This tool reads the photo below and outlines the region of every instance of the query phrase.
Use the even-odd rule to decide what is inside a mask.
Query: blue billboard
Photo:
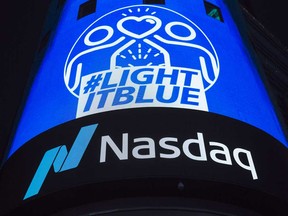
[[[69,121],[101,113],[111,113],[117,110],[143,109],[144,113],[146,108],[171,108],[193,110],[217,114],[244,122],[263,131],[272,136],[287,147],[287,142],[274,110],[273,106],[261,79],[256,65],[240,34],[237,26],[223,0],[208,1],[218,6],[221,11],[223,20],[215,19],[207,14],[204,1],[166,0],[166,4],[142,4],[142,1],[97,1],[96,12],[77,20],[79,6],[86,1],[67,0],[40,68],[36,74],[23,110],[9,153],[9,157],[28,141],[47,130]]]

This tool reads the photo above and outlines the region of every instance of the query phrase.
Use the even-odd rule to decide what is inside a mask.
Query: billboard
[[[118,182],[124,180],[138,179],[180,178],[192,181],[205,181],[220,182],[228,185],[233,184],[253,189],[261,193],[288,198],[283,193],[287,188],[286,184],[280,185],[270,176],[272,171],[275,178],[288,179],[287,175],[273,168],[275,166],[287,169],[286,149],[287,143],[271,102],[256,66],[225,1],[209,1],[221,9],[222,19],[215,19],[208,14],[205,7],[205,1],[179,1],[166,0],[165,4],[143,4],[141,2],[97,0],[96,12],[77,20],[79,8],[84,1],[67,0],[40,68],[35,77],[13,140],[4,172],[8,179],[21,179],[21,184],[13,188],[14,193],[8,188],[1,188],[7,193],[14,194],[15,200],[6,205],[14,206],[63,190],[93,183]],[[8,168],[21,159],[20,172],[15,174]],[[266,158],[273,158],[273,163]]]
[[[206,111],[234,118],[254,126],[270,134],[285,145],[287,144],[269,98],[258,74],[255,64],[251,59],[250,55],[238,32],[237,28],[226,10],[226,6],[219,1],[224,18],[224,22],[211,18],[206,14],[203,2],[191,2],[189,10],[179,2],[174,4],[168,1],[164,6],[148,5],[135,5],[123,7],[127,2],[117,3],[112,6],[104,5],[99,0],[96,13],[79,20],[76,19],[79,5],[67,3],[58,26],[39,71],[36,76],[28,98],[11,148],[10,155],[26,142],[35,136],[53,127],[68,121],[92,114],[114,110],[151,107],[167,107]]]

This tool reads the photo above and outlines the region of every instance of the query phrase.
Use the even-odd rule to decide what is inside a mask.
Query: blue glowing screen
[[[165,5],[156,5],[142,4],[142,1],[127,1],[97,0],[96,12],[77,20],[79,6],[86,1],[74,0],[68,0],[64,8],[40,68],[36,75],[12,144],[9,156],[30,139],[51,128],[68,121],[86,116],[103,112],[112,112],[116,110],[149,107],[163,107],[196,110],[215,113],[240,120],[256,127],[273,136],[286,146],[286,141],[272,105],[249,52],[244,44],[236,26],[226,5],[220,0],[209,1],[220,8],[223,18],[222,22],[207,15],[205,10],[204,1],[166,0]]]

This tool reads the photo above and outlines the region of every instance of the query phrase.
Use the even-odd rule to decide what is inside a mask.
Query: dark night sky
[[[250,12],[254,15],[256,19],[266,27],[266,29],[282,42],[282,44],[288,47],[288,41],[287,20],[288,22],[287,13],[287,7],[285,1],[281,0],[240,0],[240,2],[244,2],[250,8]]]
[[[0,160],[3,155],[3,143],[7,143],[9,135],[12,129],[12,123],[15,118],[25,87],[24,83],[27,81],[27,77],[31,67],[41,31],[41,24],[43,23],[47,7],[50,0],[19,0],[13,1],[7,0],[1,5],[0,22],[1,29],[0,38],[0,70],[1,74],[0,83]],[[241,0],[250,10],[255,17],[277,38],[282,42],[284,46],[288,47],[287,15],[286,6],[285,1],[281,0]]]

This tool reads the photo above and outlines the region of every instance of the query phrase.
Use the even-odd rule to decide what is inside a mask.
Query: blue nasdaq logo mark
[[[33,196],[38,194],[42,186],[51,167],[53,166],[55,172],[61,172],[75,168],[78,166],[89,143],[98,125],[99,124],[95,124],[83,127],[82,127],[75,140],[69,153],[68,153],[66,145],[59,146],[47,151],[44,155],[41,161],[26,193],[23,199],[26,199]]]

